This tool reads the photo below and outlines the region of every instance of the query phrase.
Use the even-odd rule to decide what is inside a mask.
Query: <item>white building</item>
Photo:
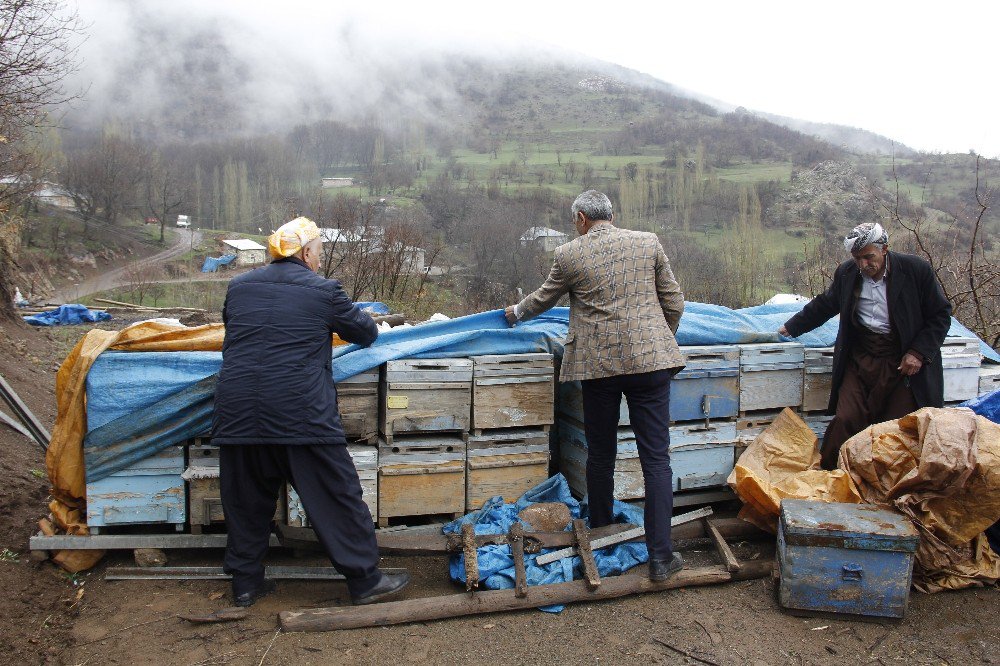
[[[265,263],[266,257],[266,248],[253,240],[246,239],[222,240],[226,252],[230,254],[235,254],[237,258],[234,263],[237,266],[251,266]]]
[[[339,188],[349,187],[355,185],[352,177],[325,177],[321,179],[321,186],[324,189]]]
[[[546,227],[540,227],[536,226],[530,228],[521,236],[520,241],[523,246],[533,243],[540,245],[545,252],[551,252],[563,244],[569,241],[568,234]]]

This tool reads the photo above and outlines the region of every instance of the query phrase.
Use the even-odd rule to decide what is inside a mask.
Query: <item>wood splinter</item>
[[[707,534],[713,542],[717,551],[722,559],[727,569],[731,574],[739,571],[741,566],[732,550],[720,532],[712,522],[706,518],[703,522]]]

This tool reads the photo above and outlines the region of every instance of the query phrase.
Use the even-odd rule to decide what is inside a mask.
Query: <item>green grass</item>
[[[791,162],[781,162],[779,163],[761,163],[755,164],[751,163],[716,169],[715,172],[721,180],[740,183],[751,183],[771,181],[790,182],[792,167]]]

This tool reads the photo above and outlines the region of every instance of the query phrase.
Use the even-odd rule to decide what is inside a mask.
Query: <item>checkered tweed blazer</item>
[[[609,223],[598,223],[586,234],[556,249],[550,274],[541,287],[518,303],[517,312],[522,319],[534,316],[554,306],[563,294],[570,294],[570,317],[560,375],[560,381],[582,380],[684,367],[683,359],[674,336],[684,308],[683,294],[673,275],[667,258],[655,234],[621,229]]]

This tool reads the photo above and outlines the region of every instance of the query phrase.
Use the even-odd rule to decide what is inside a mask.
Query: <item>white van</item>
[[[176,226],[178,227],[189,228],[191,225],[191,223],[188,215],[178,215],[177,217]]]

